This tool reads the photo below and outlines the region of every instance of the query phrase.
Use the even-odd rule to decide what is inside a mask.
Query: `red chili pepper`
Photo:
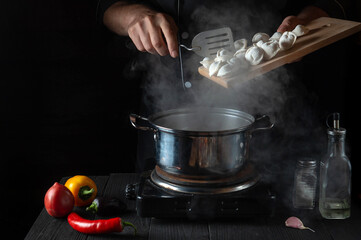
[[[136,228],[133,224],[128,222],[122,221],[120,217],[110,218],[112,219],[106,219],[92,220],[84,219],[74,212],[73,212],[68,215],[68,222],[72,227],[74,229],[80,232],[87,234],[98,234],[116,232],[122,232],[125,226],[130,226],[134,228],[136,234]]]

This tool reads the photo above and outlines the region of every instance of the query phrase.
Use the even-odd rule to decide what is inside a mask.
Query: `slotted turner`
[[[210,30],[198,33],[193,39],[191,44],[191,48],[188,47],[182,44],[180,46],[190,51],[194,51],[197,54],[203,57],[214,57],[219,49],[223,48],[234,51],[234,45],[232,32],[229,27],[225,27],[217,29]]]

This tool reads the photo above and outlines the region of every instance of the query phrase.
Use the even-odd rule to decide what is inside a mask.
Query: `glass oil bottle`
[[[329,127],[327,131],[328,135],[328,147],[327,154],[321,159],[320,168],[320,187],[319,206],[319,210],[322,216],[327,219],[344,219],[350,217],[351,201],[351,165],[349,159],[345,153],[345,141],[346,129],[339,127],[339,113],[333,113],[333,127]]]

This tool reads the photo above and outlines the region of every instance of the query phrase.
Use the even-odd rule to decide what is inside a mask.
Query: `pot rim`
[[[245,112],[239,110],[227,108],[213,107],[193,107],[191,108],[184,108],[172,109],[156,113],[148,117],[149,123],[155,128],[160,131],[178,135],[197,136],[208,136],[213,135],[211,136],[227,135],[241,132],[252,128],[253,125],[256,120],[255,117]],[[216,113],[225,114],[233,116],[240,117],[250,122],[250,124],[243,125],[239,127],[225,130],[205,131],[199,130],[201,131],[174,129],[156,124],[157,119],[176,114],[194,113],[197,112],[201,112],[210,113],[208,112]]]

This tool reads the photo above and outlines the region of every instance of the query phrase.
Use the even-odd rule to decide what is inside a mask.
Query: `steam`
[[[224,89],[207,79],[203,79],[197,72],[200,62],[202,58],[194,53],[183,50],[183,65],[185,76],[185,81],[190,81],[193,87],[185,92],[180,92],[183,88],[181,84],[179,60],[168,57],[162,57],[146,54],[141,54],[139,61],[140,65],[146,72],[146,81],[143,86],[146,105],[149,113],[157,112],[169,109],[195,105],[200,106],[214,106],[227,107],[227,106],[252,113],[261,112],[277,112],[284,101],[285,96],[284,92],[284,87],[287,83],[288,73],[283,69],[273,73],[269,74],[266,78],[262,77],[256,80],[252,80],[236,87],[236,89]],[[280,16],[278,16],[271,11],[270,4],[257,4],[252,1],[247,1],[240,3],[236,1],[225,1],[225,4],[209,5],[206,3],[193,11],[190,16],[191,24],[188,29],[191,34],[190,39],[184,40],[189,45],[192,37],[199,32],[224,26],[230,26],[233,32],[234,39],[246,38],[249,39],[257,32],[268,32],[271,36],[281,22]]]
[[[202,58],[194,53],[183,51],[183,64],[186,81],[192,82],[192,87],[184,91],[180,77],[179,60],[168,57],[163,57],[147,54],[140,54],[135,70],[146,70],[146,79],[142,86],[144,95],[143,101],[147,110],[140,114],[147,115],[170,109],[199,106],[232,108],[246,112],[252,115],[261,114],[268,114],[276,123],[274,129],[267,132],[257,133],[252,139],[250,160],[255,161],[267,181],[274,182],[280,181],[284,184],[288,183],[286,187],[282,186],[289,195],[288,202],[291,198],[293,185],[293,178],[296,161],[301,157],[312,157],[318,160],[324,148],[325,136],[319,114],[313,106],[315,98],[304,99],[309,95],[298,79],[287,66],[276,69],[264,75],[248,81],[237,84],[232,88],[226,89],[209,80],[204,78],[198,74],[197,69]],[[272,35],[282,20],[271,13],[266,6],[253,6],[240,12],[238,7],[228,5],[224,7],[210,8],[204,5],[194,11],[190,19],[198,24],[191,25],[190,32],[195,33],[224,26],[231,26],[235,39],[245,38],[249,39],[257,32],[265,32]],[[248,1],[254,5],[255,1]]]
[[[197,23],[191,25],[190,30],[192,32],[197,32],[217,28],[223,26],[230,26],[234,35],[240,38],[250,38],[257,32],[262,32],[275,31],[275,30],[281,22],[280,16],[274,13],[274,6],[269,6],[273,3],[261,3],[253,1],[226,1],[223,3],[218,3],[215,7],[214,5],[210,6],[204,5],[194,10],[191,16],[192,23]]]

